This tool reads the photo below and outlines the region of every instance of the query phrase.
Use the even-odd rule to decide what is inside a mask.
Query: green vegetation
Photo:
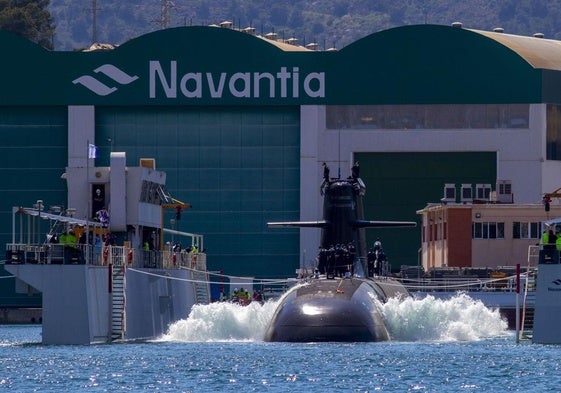
[[[47,8],[51,0],[0,0],[0,30],[5,30],[13,32],[23,36],[49,49],[53,49],[53,36],[55,29],[52,18]]]
[[[86,1],[62,0],[47,0],[0,0],[0,28],[19,31],[12,26],[28,19],[32,6],[43,11],[47,4],[56,25],[54,45],[57,50],[71,50],[89,46],[93,41],[116,44],[120,44],[146,33],[165,27],[217,24],[227,20],[242,28],[252,26],[258,34],[276,32],[279,38],[297,38],[302,45],[312,42],[318,43],[321,50],[331,47],[341,48],[371,33],[397,26],[428,23],[449,25],[456,21],[462,22],[464,27],[485,30],[501,27],[508,33],[532,36],[536,32],[543,33],[546,38],[561,39],[561,2],[540,0],[503,0],[499,2],[484,0],[463,1],[459,0],[286,0],[282,2],[270,0],[176,0],[172,1],[154,0]],[[47,47],[52,31],[52,21],[43,14],[34,15],[39,22],[25,24],[22,34]],[[92,27],[95,13],[97,22],[95,32]],[[17,10],[7,9],[16,5]]]

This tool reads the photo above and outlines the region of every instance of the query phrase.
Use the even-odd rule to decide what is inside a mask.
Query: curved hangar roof
[[[131,40],[111,51],[77,52],[50,52],[20,37],[0,31],[0,44],[10,56],[0,64],[0,105],[318,105],[517,103],[561,103],[561,42],[542,38],[520,36],[438,25],[417,25],[399,27],[371,34],[337,51],[312,51],[225,28],[201,27],[185,27],[156,31]],[[39,63],[43,72],[36,72]]]
[[[340,74],[350,69],[355,78],[361,78],[361,85],[356,85],[355,104],[360,104],[370,89],[370,102],[376,104],[457,103],[518,103],[561,102],[561,42],[542,38],[521,36],[439,25],[415,25],[399,27],[375,33],[361,39],[338,51],[337,67]],[[373,93],[373,87],[381,93]],[[343,94],[342,88],[336,93]]]
[[[508,34],[500,32],[492,32],[477,30],[469,30],[489,38],[501,44],[515,52],[529,63],[533,67],[539,69],[547,69],[561,71],[561,41],[552,40],[539,37],[531,37]]]
[[[561,41],[547,39],[540,35],[530,37],[510,34],[507,34],[502,31],[488,31],[472,29],[464,29],[482,35],[493,40],[510,49],[524,59],[533,67],[539,69],[547,69],[561,71]],[[267,35],[258,37],[264,39],[269,43],[285,51],[309,51],[308,48],[297,45],[293,45],[279,40],[271,39]],[[453,25],[452,27],[461,28]]]

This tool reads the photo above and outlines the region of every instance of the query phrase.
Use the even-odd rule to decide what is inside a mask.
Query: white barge
[[[69,202],[84,200],[71,209],[48,208],[48,204],[40,199],[33,208],[13,207],[12,241],[7,247],[5,269],[16,277],[17,292],[38,291],[42,293],[42,344],[82,344],[107,343],[115,341],[153,339],[165,333],[169,324],[187,317],[194,304],[209,302],[210,291],[202,236],[164,228],[165,212],[170,208],[180,219],[181,210],[190,206],[170,197],[165,189],[165,174],[150,167],[126,167],[124,153],[111,153],[111,167],[95,168],[68,168],[65,174],[68,182]],[[90,219],[97,209],[104,209],[107,205],[107,221]],[[112,214],[116,207],[120,210],[116,215]]]

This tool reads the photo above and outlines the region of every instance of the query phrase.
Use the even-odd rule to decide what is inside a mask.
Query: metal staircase
[[[525,339],[531,339],[533,335],[534,311],[535,297],[535,293],[525,295],[527,296],[523,304],[522,313],[522,320],[521,327],[520,338]],[[530,300],[532,304],[532,307],[527,307],[528,300]]]
[[[523,320],[523,322],[521,334],[521,338],[529,339],[532,338],[533,332],[534,313],[534,309],[532,308],[533,309],[526,308],[525,312],[525,316]]]
[[[123,266],[113,267],[112,276],[111,309],[111,342],[124,339],[126,330],[126,319],[125,308],[126,302],[125,291],[126,287],[125,274],[125,269]]]
[[[195,297],[195,304],[208,304],[210,298],[209,291],[209,287],[207,273],[204,271],[192,270],[191,277],[194,281]]]

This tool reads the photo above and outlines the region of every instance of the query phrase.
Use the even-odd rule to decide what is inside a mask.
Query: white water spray
[[[237,304],[226,302],[218,302],[205,305],[195,305],[187,319],[178,321],[170,326],[167,334],[161,338],[166,341],[180,341],[195,342],[218,341],[262,341],[267,327],[272,318],[278,302],[268,301],[262,305],[257,302],[253,302],[246,306],[241,306]]]
[[[507,324],[501,317],[498,311],[486,308],[482,302],[474,300],[465,294],[459,294],[448,300],[442,300],[429,296],[423,299],[407,298],[403,300],[391,299],[380,307],[392,339],[396,341],[469,341],[505,335],[507,331]],[[272,318],[279,301],[270,301],[264,304],[252,303],[246,307],[224,302],[194,306],[188,318],[172,324],[167,333],[161,339],[165,341],[200,342],[227,341],[262,341],[268,325]]]
[[[382,312],[392,339],[399,341],[471,341],[480,339],[505,335],[509,326],[501,316],[498,309],[490,310],[479,300],[475,300],[464,293],[459,293],[453,297],[447,300],[438,299],[432,296],[428,296],[422,299],[410,297],[401,301],[395,298],[390,299],[387,303],[382,306]]]

